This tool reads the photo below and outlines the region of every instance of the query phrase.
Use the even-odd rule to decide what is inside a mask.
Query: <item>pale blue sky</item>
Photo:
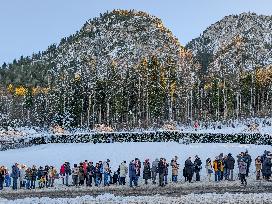
[[[59,42],[61,38],[74,33],[89,19],[98,16],[108,10],[119,9],[133,9],[145,11],[162,19],[165,26],[169,28],[180,41],[184,45],[192,39],[199,36],[201,32],[211,24],[230,14],[237,14],[250,11],[259,14],[272,15],[272,0],[177,0],[42,0],[0,0],[0,65],[4,62],[11,62],[14,58],[18,58],[22,55],[30,55],[34,52],[45,50],[50,44]]]

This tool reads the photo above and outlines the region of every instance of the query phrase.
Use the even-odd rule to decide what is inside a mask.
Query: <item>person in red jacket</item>
[[[63,185],[64,185],[64,181],[65,171],[65,164],[63,164],[60,169],[60,177],[61,175]]]
[[[86,187],[88,183],[87,169],[88,165],[88,160],[85,160],[83,163],[84,179],[85,183],[86,181]]]

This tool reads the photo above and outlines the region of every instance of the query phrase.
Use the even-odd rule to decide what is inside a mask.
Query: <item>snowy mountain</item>
[[[106,13],[97,18],[92,19],[86,22],[82,29],[71,38],[64,39],[56,49],[56,55],[53,60],[55,66],[53,69],[58,71],[64,67],[71,69],[75,72],[87,74],[90,68],[96,69],[96,73],[98,77],[107,77],[107,67],[115,66],[120,74],[125,75],[127,70],[140,65],[142,61],[147,59],[152,56],[156,56],[158,60],[163,62],[169,59],[174,60],[175,66],[179,66],[182,59],[182,55],[187,52],[179,43],[176,37],[165,27],[160,19],[143,12],[120,10],[115,10],[109,13]]]
[[[240,69],[242,71],[248,71],[253,70],[257,67],[263,67],[272,63],[272,16],[258,15],[254,13],[243,13],[239,15],[231,15],[226,17],[207,28],[200,37],[197,38],[188,43],[186,47],[193,52],[194,56],[198,58],[202,64],[203,71],[210,73],[218,72],[231,73],[235,72]]]

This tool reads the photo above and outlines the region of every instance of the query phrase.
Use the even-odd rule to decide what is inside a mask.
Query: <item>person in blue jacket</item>
[[[12,188],[13,190],[17,190],[17,184],[18,186],[17,182],[18,184],[18,179],[20,175],[19,170],[17,162],[16,164],[12,166],[12,170],[11,177],[13,180],[13,184]]]
[[[132,182],[134,183],[134,187],[135,186],[139,185],[137,184],[136,175],[136,170],[134,160],[132,160],[129,165],[129,173],[130,183],[130,187],[133,187]]]

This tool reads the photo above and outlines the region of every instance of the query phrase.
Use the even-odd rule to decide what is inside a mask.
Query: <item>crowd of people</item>
[[[234,169],[236,165],[238,169],[238,177],[242,185],[247,185],[247,178],[249,174],[249,170],[252,163],[252,159],[248,151],[239,153],[235,160],[231,153],[225,155],[222,153],[213,159],[207,158],[204,165],[197,154],[193,160],[190,156],[184,163],[184,168],[180,169],[179,159],[176,155],[170,162],[164,158],[156,159],[151,162],[147,158],[143,163],[137,158],[130,161],[128,165],[125,160],[121,163],[116,171],[112,172],[110,160],[100,161],[95,164],[91,161],[86,160],[78,164],[71,166],[69,162],[64,162],[58,171],[55,167],[46,165],[45,167],[40,166],[38,169],[35,165],[28,167],[23,164],[14,164],[10,170],[2,165],[0,168],[0,191],[4,186],[8,188],[12,187],[13,190],[22,189],[30,189],[54,187],[55,179],[61,179],[62,185],[71,186],[93,186],[126,185],[129,177],[128,183],[130,187],[139,186],[138,181],[141,176],[146,185],[150,181],[153,185],[157,184],[162,187],[168,184],[169,181],[177,183],[179,179],[179,172],[182,172],[185,182],[192,182],[194,175],[196,183],[201,180],[200,173],[203,165],[206,170],[208,181],[212,181],[212,175],[214,175],[214,181],[219,182],[223,180],[234,181]],[[269,180],[271,176],[271,172],[272,162],[271,164],[272,155],[270,151],[265,151],[263,155],[259,156],[255,159],[256,179],[258,180],[262,179]],[[171,178],[167,177],[171,172]]]

